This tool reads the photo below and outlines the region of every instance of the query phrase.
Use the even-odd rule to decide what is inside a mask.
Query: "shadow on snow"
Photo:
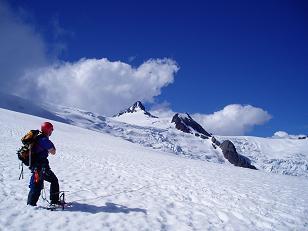
[[[72,202],[70,206],[66,208],[65,207],[65,211],[78,212],[85,212],[94,214],[102,212],[111,213],[123,213],[127,214],[131,212],[140,212],[146,214],[147,214],[147,211],[145,209],[135,208],[129,208],[125,206],[117,204],[111,203],[106,203],[105,206],[98,206],[89,204],[74,202]]]

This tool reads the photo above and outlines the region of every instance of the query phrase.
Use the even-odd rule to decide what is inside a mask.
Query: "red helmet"
[[[53,125],[49,122],[44,122],[41,126],[41,132],[46,135],[50,135],[53,130]]]

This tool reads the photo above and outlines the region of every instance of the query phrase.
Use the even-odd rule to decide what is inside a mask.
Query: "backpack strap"
[[[39,142],[38,142],[40,138],[45,137],[47,136],[42,133],[40,131],[39,133],[35,138],[34,142],[33,143],[29,145],[29,168],[31,169],[33,167],[32,164],[32,154],[38,155],[38,154],[44,150],[39,144]],[[32,152],[32,148],[35,146],[39,146],[42,150],[42,151],[35,153]]]

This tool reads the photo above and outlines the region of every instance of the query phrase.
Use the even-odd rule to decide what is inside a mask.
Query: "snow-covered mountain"
[[[41,208],[47,204],[41,197],[36,208],[26,206],[30,173],[26,168],[24,172],[24,180],[18,180],[19,173],[16,149],[21,145],[20,138],[29,130],[37,127],[46,119],[7,110],[0,108],[0,153],[1,157],[0,168],[0,230],[6,231],[19,230],[187,230],[307,230],[308,178],[281,175],[235,167],[229,164],[217,164],[209,162],[216,159],[214,153],[221,154],[204,139],[172,129],[167,130],[151,127],[142,128],[136,125],[126,124],[80,110],[57,107],[62,112],[57,115],[68,117],[77,124],[87,127],[86,129],[54,121],[55,130],[51,138],[57,149],[57,155],[49,157],[51,168],[59,178],[60,188],[66,191],[66,199],[72,206],[63,211],[49,211]],[[204,149],[205,154],[201,154],[194,160],[177,156],[173,153],[195,153],[196,150],[168,151],[168,141],[171,146],[176,143],[185,147]],[[266,146],[271,141],[247,137],[248,142],[257,142]],[[200,161],[201,157],[208,155],[210,161]],[[151,139],[160,140],[155,147]],[[48,198],[48,183],[45,183],[45,190]],[[291,149],[295,143],[288,143]],[[121,138],[132,139],[128,142]],[[136,144],[138,139],[143,145]],[[146,141],[146,136],[153,136]],[[153,144],[150,148],[143,146]],[[88,128],[99,131],[92,131]]]
[[[211,139],[201,133],[195,131],[194,134],[184,133],[176,129],[176,124],[172,122],[172,118],[157,118],[148,116],[144,114],[144,110],[140,110],[133,113],[126,113],[116,117],[110,118],[93,113],[71,108],[55,106],[54,108],[49,106],[49,109],[72,124],[86,128],[110,134],[144,146],[169,152],[189,158],[219,163],[230,164],[226,160],[221,150],[214,145]],[[247,157],[251,160],[251,164],[264,171],[282,174],[308,177],[308,140],[266,138],[242,136],[214,136],[220,141],[229,140],[233,142],[239,154]],[[187,117],[185,113],[182,117]],[[200,134],[200,136],[195,135]]]
[[[243,136],[232,137],[216,136],[214,140],[211,134],[207,131],[197,126],[189,115],[185,114],[177,114],[172,118],[159,118],[154,116],[144,108],[141,102],[136,102],[133,106],[114,117],[107,117],[79,109],[62,106],[47,104],[37,106],[48,112],[56,117],[58,121],[64,121],[70,124],[119,137],[134,143],[153,149],[176,154],[178,156],[194,159],[229,165],[221,149],[216,147],[225,140],[229,140],[233,142],[239,155],[247,157],[251,160],[251,164],[255,166],[262,171],[298,176],[303,176],[308,177],[308,140],[264,138]],[[177,129],[177,124],[184,124],[190,133],[185,133]],[[6,101],[4,96],[0,101]],[[181,123],[176,123],[177,118]],[[16,107],[11,110],[16,110]]]

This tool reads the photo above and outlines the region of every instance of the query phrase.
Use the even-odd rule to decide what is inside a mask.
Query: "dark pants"
[[[30,183],[29,188],[30,186],[30,191],[28,195],[28,199],[27,204],[29,205],[36,206],[36,204],[40,196],[41,191],[43,188],[43,184],[44,180],[51,183],[50,186],[50,197],[51,203],[57,203],[59,200],[59,185],[58,180],[56,176],[51,170],[52,169],[48,168],[46,169],[42,169],[38,171],[39,175],[39,182],[35,183],[34,180],[34,170],[31,178]]]

